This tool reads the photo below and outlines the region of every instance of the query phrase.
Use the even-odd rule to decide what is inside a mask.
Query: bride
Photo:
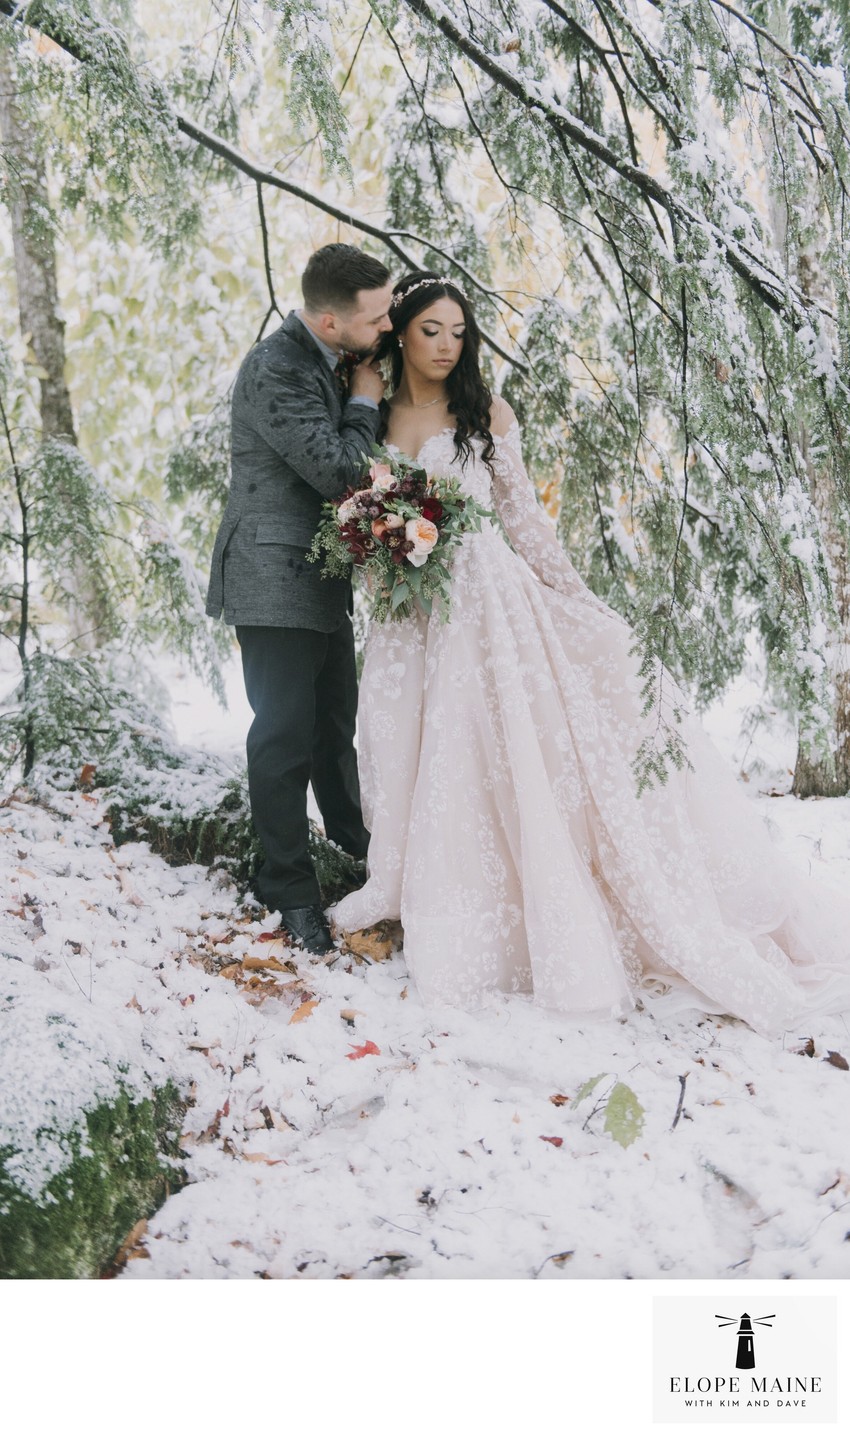
[[[336,935],[387,919],[401,919],[405,960],[423,1001],[474,1007],[491,991],[526,993],[563,1014],[617,1016],[637,1007],[666,1011],[685,1006],[737,1016],[765,1035],[800,1026],[811,1016],[850,1008],[850,904],[797,872],[774,847],[763,822],[696,721],[685,717],[682,729],[691,766],[638,798],[631,764],[656,718],[641,716],[641,688],[628,625],[589,591],[564,552],[523,466],[518,424],[507,402],[491,395],[478,368],[479,332],[470,304],[456,283],[423,270],[397,283],[390,309],[394,393],[385,408],[385,442],[436,474],[456,474],[469,494],[499,516],[462,540],[453,559],[450,621],[419,615],[369,626],[359,698],[359,764],[364,820],[371,833],[365,886],[328,909]]]

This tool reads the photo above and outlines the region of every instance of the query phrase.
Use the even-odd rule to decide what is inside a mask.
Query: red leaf
[[[362,1046],[356,1047],[346,1055],[348,1059],[353,1060],[369,1055],[380,1055],[380,1050],[372,1040],[367,1040]]]
[[[90,788],[94,780],[96,772],[96,765],[90,762],[84,764],[81,770],[78,780],[79,786],[84,789]]]
[[[540,1140],[546,1141],[554,1146],[559,1147],[563,1145],[563,1138],[555,1136],[541,1136]]]
[[[270,942],[278,940],[285,936],[288,936],[282,928],[272,931],[265,931],[258,934],[255,940],[259,942]]]

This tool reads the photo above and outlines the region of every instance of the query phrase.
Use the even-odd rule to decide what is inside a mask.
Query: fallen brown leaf
[[[827,1057],[823,1060],[841,1070],[850,1070],[850,1066],[842,1054],[834,1051],[829,1051]]]
[[[93,784],[96,772],[96,765],[89,762],[83,765],[78,780],[79,786],[84,789],[90,788]]]
[[[810,1037],[803,1041],[801,1046],[790,1049],[795,1055],[805,1055],[809,1057],[814,1057],[815,1053],[815,1047],[813,1039]]]
[[[555,1106],[559,1107],[565,1104],[570,1100],[569,1096],[559,1093],[557,1093],[549,1097],[550,1102]]]
[[[556,1136],[541,1136],[540,1139],[557,1147],[563,1146],[563,1138]]]
[[[241,1155],[244,1160],[251,1162],[258,1162],[270,1165],[276,1165],[281,1164],[284,1159],[272,1159],[268,1154],[259,1152],[242,1152]]]
[[[252,970],[270,970],[282,972],[289,970],[274,955],[270,954],[268,956],[246,957],[242,959],[242,965],[245,969]]]
[[[358,958],[369,961],[385,961],[391,957],[393,946],[392,939],[388,932],[386,923],[380,923],[362,930],[344,931],[343,936],[346,947]]]
[[[297,1022],[303,1021],[311,1015],[315,1007],[318,1005],[319,999],[316,998],[305,1001],[293,1012],[289,1020],[290,1025]]]

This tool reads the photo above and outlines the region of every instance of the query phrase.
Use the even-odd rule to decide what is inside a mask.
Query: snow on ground
[[[184,1125],[189,1181],[152,1218],[119,1279],[171,1278],[724,1277],[850,1277],[850,1192],[845,1135],[849,1074],[823,1059],[850,1049],[846,1018],[821,1019],[812,1030],[767,1042],[738,1021],[684,1013],[660,1023],[644,1014],[605,1023],[566,1021],[520,997],[494,999],[478,1013],[422,1008],[400,953],[371,964],[344,953],[329,964],[264,937],[270,920],[240,904],[229,884],[197,867],[170,868],[141,844],[114,849],[99,802],[71,793],[50,813],[17,794],[0,807],[0,862],[5,894],[2,945],[21,994],[40,984],[39,1015],[48,1007],[140,1071],[174,1077],[193,1098]],[[757,798],[794,860],[845,886],[850,873],[850,799],[810,802]],[[242,744],[247,715],[222,714],[172,671],[179,736],[234,751]],[[0,1123],[25,1102],[29,1114],[51,1108],[51,1068],[39,1063],[38,1024],[29,1023],[26,1080],[0,1104]],[[628,1084],[646,1112],[642,1135],[625,1149],[612,1140],[599,1105],[616,1079]],[[737,742],[729,715],[710,715],[731,743]],[[578,1101],[581,1084],[605,1073],[593,1094]],[[235,666],[231,674],[237,705],[243,705]],[[793,1051],[811,1036],[814,1056]]]

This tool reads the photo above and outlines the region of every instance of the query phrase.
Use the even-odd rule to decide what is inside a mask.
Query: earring
[[[397,341],[400,349],[403,348],[403,340],[401,336],[399,336]]]

